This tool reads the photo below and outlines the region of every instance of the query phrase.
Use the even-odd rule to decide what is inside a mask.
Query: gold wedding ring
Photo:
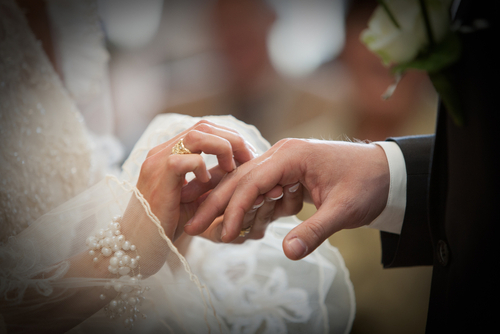
[[[192,152],[184,146],[183,139],[181,138],[178,143],[175,144],[172,149],[171,153],[174,154],[191,154]]]
[[[239,232],[239,237],[244,237],[248,234],[249,234],[252,228],[252,225],[249,226],[249,227],[241,229],[240,234]]]

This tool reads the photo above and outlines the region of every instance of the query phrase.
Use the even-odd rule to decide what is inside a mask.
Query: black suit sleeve
[[[404,266],[427,265],[432,265],[433,254],[428,222],[428,202],[430,167],[431,157],[434,140],[434,135],[426,135],[424,136],[417,136],[394,138],[390,138],[389,140],[396,142],[404,155],[407,174],[407,202],[402,230],[400,235],[381,231],[382,253],[382,263],[385,268]]]

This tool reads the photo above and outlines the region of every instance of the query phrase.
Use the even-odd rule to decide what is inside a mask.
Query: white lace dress
[[[142,280],[132,275],[118,275],[116,279],[77,277],[63,278],[70,268],[69,258],[87,251],[86,239],[100,229],[105,229],[114,215],[123,215],[130,199],[140,197],[135,186],[141,164],[150,149],[196,123],[197,119],[180,115],[160,115],[152,122],[120,170],[116,171],[109,166],[119,157],[119,147],[109,133],[113,130],[107,125],[111,106],[106,96],[105,64],[107,60],[96,18],[95,1],[53,1],[48,8],[54,24],[60,28],[60,56],[76,61],[81,53],[65,44],[64,31],[70,31],[76,37],[79,26],[87,29],[79,41],[87,39],[83,60],[78,64],[92,71],[78,71],[63,60],[64,86],[31,32],[21,11],[12,0],[0,0],[0,327],[0,332],[5,331],[3,319],[13,314],[22,315],[24,321],[18,329],[30,329],[30,316],[42,308],[55,305],[71,292],[83,287],[96,286],[105,293],[110,288],[123,287],[117,298],[123,310],[112,313],[113,304],[108,305],[71,330],[76,333],[121,333],[128,326],[127,332],[148,333],[166,332],[181,333],[348,333],[354,317],[354,295],[347,270],[338,251],[327,243],[302,261],[290,261],[283,254],[281,243],[283,236],[300,221],[293,218],[283,219],[270,225],[264,239],[237,245],[215,244],[200,238],[194,238],[185,258],[170,243],[171,253],[166,262],[157,274]],[[209,118],[214,122],[235,128],[262,153],[270,146],[254,128],[228,116]],[[153,225],[156,221],[148,212],[147,202],[136,212],[127,212],[129,219],[147,214]],[[68,13],[77,17],[84,12],[85,19],[68,20]],[[215,164],[215,158],[206,156],[208,166]],[[103,122],[92,122],[96,115],[103,117]],[[72,24],[75,30],[65,30],[65,24]],[[31,302],[27,305],[23,300],[29,293]],[[49,321],[59,321],[57,313]]]

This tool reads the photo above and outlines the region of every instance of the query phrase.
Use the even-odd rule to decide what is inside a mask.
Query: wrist
[[[387,158],[383,148],[378,145],[374,144],[369,144],[374,150],[373,166],[377,181],[378,185],[378,196],[380,199],[379,204],[377,207],[377,217],[383,211],[387,204],[388,197],[390,190],[391,181],[390,176],[390,170]]]
[[[123,235],[129,240],[131,244],[135,245],[141,258],[141,273],[145,278],[154,274],[164,265],[169,249],[167,242],[161,236],[158,228],[147,214],[143,206],[133,194],[121,221]]]
[[[404,158],[401,151],[396,143],[387,141],[383,142],[376,142],[375,144],[383,151],[387,161],[389,169],[390,181],[389,192],[388,190],[386,205],[380,215],[373,220],[369,225],[369,227],[388,232],[399,234],[401,230],[405,212],[406,202],[406,168]]]

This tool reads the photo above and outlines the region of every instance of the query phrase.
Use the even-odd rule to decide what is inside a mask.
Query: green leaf
[[[460,41],[457,35],[451,32],[441,43],[431,50],[422,53],[414,60],[404,64],[398,64],[392,68],[393,73],[403,72],[408,69],[415,69],[429,72],[429,74],[438,72],[454,63],[460,58],[461,50],[461,46]]]

